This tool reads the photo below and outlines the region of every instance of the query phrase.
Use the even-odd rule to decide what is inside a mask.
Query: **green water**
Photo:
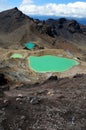
[[[35,44],[31,42],[27,43],[26,42],[25,47],[28,49],[33,49],[35,46]]]
[[[17,53],[14,54],[10,57],[13,58],[23,58],[23,56],[21,54]]]
[[[67,70],[74,66],[79,64],[76,60],[65,58],[55,56],[47,55],[43,55],[45,56],[40,56],[38,57],[34,56],[30,56],[28,59],[29,65],[31,69],[37,72],[62,72]]]

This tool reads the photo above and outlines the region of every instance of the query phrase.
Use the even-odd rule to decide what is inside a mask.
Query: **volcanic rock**
[[[9,10],[1,12],[0,13],[0,47],[9,48],[24,48],[24,44],[29,41],[36,41],[42,45],[42,47],[56,48],[60,48],[65,49],[65,47],[68,49],[73,48],[72,50],[76,49],[77,48],[82,48],[86,49],[84,47],[86,44],[86,26],[79,24],[77,21],[73,20],[68,20],[64,18],[56,19],[57,20],[51,19],[49,19],[45,21],[41,21],[37,19],[33,19],[28,16],[24,14],[17,8],[14,8]],[[64,42],[65,46],[64,48],[63,44]],[[53,43],[54,40],[54,45]],[[66,45],[65,43],[66,41]],[[69,47],[70,46],[72,47]]]

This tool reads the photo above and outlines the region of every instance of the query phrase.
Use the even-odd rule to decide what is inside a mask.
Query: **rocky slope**
[[[77,75],[70,79],[68,78],[59,79],[55,77],[50,78],[45,82],[41,84],[29,85],[31,84],[24,84],[17,86],[16,87],[16,88],[6,92],[2,93],[0,93],[0,129],[3,130],[86,130],[86,90],[85,92],[86,86],[86,75]],[[2,75],[2,77],[4,81],[4,77]]]
[[[80,25],[77,21],[73,20],[68,20],[64,18],[59,19],[57,20],[49,19],[45,21],[35,20],[27,16],[20,11],[16,8],[13,8],[13,9],[1,12],[0,15],[0,47],[10,48],[8,47],[17,48],[14,46],[20,47],[22,48],[25,42],[32,41],[34,41],[40,44],[42,44],[42,46],[47,46],[43,44],[47,44],[48,47],[52,48],[60,48],[67,49],[73,48],[72,50],[75,48],[79,48],[84,50],[86,46],[86,26]]]
[[[73,20],[69,20],[62,18],[58,20],[49,19],[45,21],[35,20],[27,16],[20,11],[16,8],[1,12],[0,15],[0,130],[86,130],[86,71],[86,30],[86,26],[81,25],[76,22],[78,21]],[[74,67],[67,71],[60,73],[37,73],[31,70],[28,64],[27,57],[33,55],[39,56],[44,55],[55,55],[74,59],[78,60],[80,64]],[[29,41],[35,42],[37,46],[36,50],[26,50],[24,47],[25,42]],[[15,53],[22,54],[23,58],[21,59],[14,59],[10,57]]]
[[[49,19],[45,21],[41,21],[37,19],[33,19],[27,16],[20,11],[16,8],[13,8],[13,9],[1,12],[0,15],[0,58],[1,56],[0,63],[0,73],[4,74],[7,78],[9,81],[9,79],[13,81],[26,82],[30,79],[30,82],[37,82],[42,79],[44,80],[45,79],[46,81],[48,74],[42,74],[42,75],[32,72],[28,66],[27,59],[28,55],[42,55],[47,54],[60,55],[73,58],[77,57],[81,60],[85,61],[86,52],[84,51],[86,48],[86,26],[81,25],[74,20],[68,20],[64,18],[59,19],[57,20]],[[77,73],[86,73],[86,70],[84,70],[85,66],[85,64],[81,62],[77,69],[72,70],[72,69],[66,73],[61,74],[61,77],[67,76],[71,75],[72,76]],[[25,42],[29,42],[28,41],[36,42],[34,43],[38,45],[35,51],[33,51],[25,50],[24,47]],[[12,59],[9,57],[13,54],[11,53],[19,53],[23,55],[23,59]]]

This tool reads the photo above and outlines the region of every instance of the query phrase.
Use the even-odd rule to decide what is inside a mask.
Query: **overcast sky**
[[[49,15],[62,16],[71,17],[69,16],[74,17],[85,17],[86,19],[86,0],[78,0],[80,1],[74,0],[0,0],[0,11],[1,11],[15,7],[17,7],[23,12],[28,15]]]

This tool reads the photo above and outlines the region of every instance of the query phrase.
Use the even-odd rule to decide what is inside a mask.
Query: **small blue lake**
[[[31,50],[32,49],[35,47],[35,43],[31,42],[29,42],[25,44],[25,46],[26,48]]]

